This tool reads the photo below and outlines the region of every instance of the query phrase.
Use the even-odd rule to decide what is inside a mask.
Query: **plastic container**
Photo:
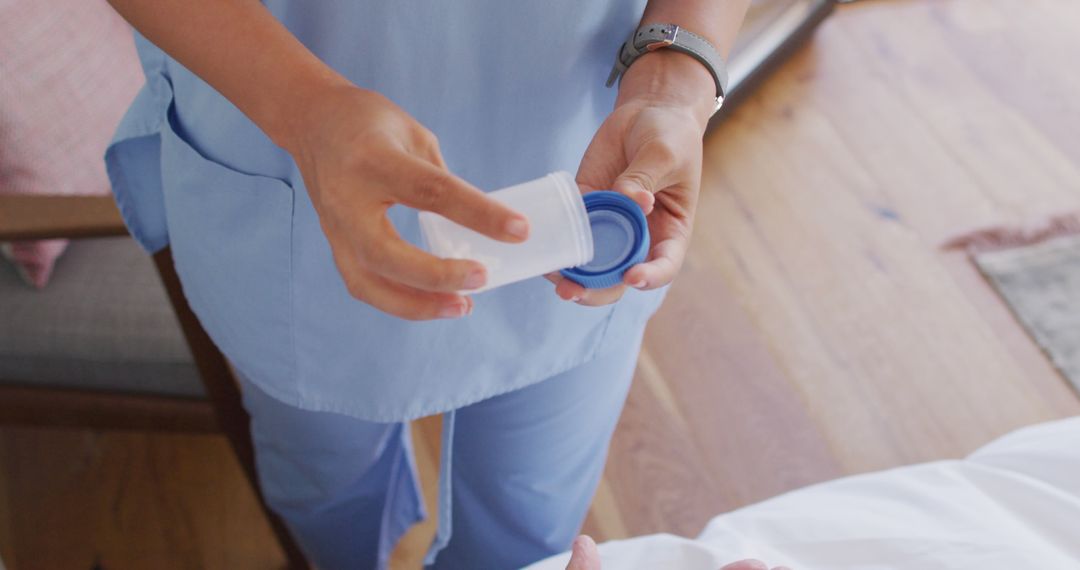
[[[496,287],[570,267],[586,264],[592,259],[594,246],[585,204],[573,176],[566,172],[555,172],[535,180],[491,192],[487,195],[504,203],[527,217],[530,223],[530,237],[524,242],[515,244],[496,241],[455,223],[434,212],[420,212],[419,217],[420,228],[429,251],[438,257],[457,259],[471,259],[484,264],[488,272],[486,285],[469,293],[482,292]]]
[[[583,200],[587,211],[594,245],[594,254],[587,263],[561,271],[562,275],[588,288],[605,288],[620,284],[626,271],[632,266],[645,261],[650,243],[650,238],[646,218],[639,205],[626,195],[611,191],[597,191],[585,195]]]

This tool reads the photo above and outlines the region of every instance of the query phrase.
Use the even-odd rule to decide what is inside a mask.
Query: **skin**
[[[571,559],[568,564],[566,570],[601,570],[601,561],[598,549],[594,541],[588,535],[581,535],[573,543]],[[769,570],[769,566],[759,560],[747,559],[725,565],[719,570]],[[786,567],[775,567],[771,570],[791,570]]]
[[[716,88],[711,76],[704,66],[689,56],[669,49],[663,49],[641,56],[623,75],[615,109],[601,126],[586,152],[576,178],[584,192],[611,188],[632,197],[646,212],[652,243],[646,261],[627,270],[621,285],[605,289],[587,289],[555,273],[547,276],[556,286],[556,292],[561,298],[590,306],[607,305],[620,299],[629,286],[648,291],[670,284],[681,269],[689,243],[700,184],[703,135],[715,104]],[[647,6],[641,23],[661,22],[678,24],[710,41],[726,59],[749,4],[749,0],[698,0],[664,1],[652,0]]]
[[[481,287],[486,280],[485,268],[475,261],[438,259],[402,241],[385,215],[390,206],[397,204],[434,211],[492,238],[513,243],[528,239],[528,220],[448,171],[434,135],[384,96],[355,86],[316,57],[255,0],[109,0],[116,10],[144,35],[223,94],[297,161],[344,283],[352,296],[394,316],[414,320],[461,317],[472,312],[472,299],[458,292]],[[681,268],[691,230],[701,172],[701,140],[716,91],[705,68],[689,57],[668,49],[642,56],[622,79],[616,108],[596,134],[579,168],[578,179],[583,191],[611,188],[630,195],[646,210],[653,242],[647,261],[628,270],[624,286],[589,291],[556,275],[550,276],[560,297],[587,305],[609,304],[621,297],[627,285],[650,290],[670,283]],[[750,0],[651,0],[642,21],[678,23],[709,39],[726,55]]]
[[[513,242],[528,237],[528,221],[447,170],[434,135],[380,94],[348,86],[323,95],[306,128],[288,141],[319,216],[320,224],[331,245],[336,264],[351,295],[386,312],[407,319],[456,318],[472,312],[472,299],[455,292],[482,286],[487,278],[484,266],[472,260],[442,260],[403,241],[387,218],[387,209],[396,204],[436,212],[492,238]]]
[[[548,276],[561,298],[592,306],[604,305],[616,302],[630,285],[646,291],[672,283],[681,267],[689,241],[700,182],[703,135],[714,105],[715,89],[711,76],[701,64],[681,53],[669,51],[648,54],[634,63],[623,78],[615,109],[602,125],[587,150],[578,171],[577,180],[583,192],[612,189],[630,196],[645,211],[652,241],[647,261],[630,268],[624,275],[624,284],[606,289],[588,289],[556,273]]]

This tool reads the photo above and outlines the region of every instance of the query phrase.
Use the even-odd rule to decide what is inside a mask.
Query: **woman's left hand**
[[[689,242],[700,183],[702,156],[702,137],[715,105],[715,84],[705,67],[685,54],[661,51],[648,54],[636,61],[624,75],[615,109],[598,130],[584,156],[577,175],[577,181],[583,192],[610,189],[626,194],[641,206],[647,216],[651,245],[646,261],[627,270],[620,285],[604,289],[588,289],[556,273],[547,276],[556,286],[556,292],[561,298],[591,306],[611,304],[621,298],[628,286],[643,290],[657,289],[672,282],[681,268]]]

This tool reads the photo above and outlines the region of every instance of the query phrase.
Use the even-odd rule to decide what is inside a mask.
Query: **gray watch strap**
[[[612,86],[634,61],[646,53],[665,48],[672,49],[691,56],[703,64],[713,77],[716,87],[717,109],[722,101],[728,85],[726,66],[716,49],[706,40],[700,36],[673,24],[661,23],[649,23],[638,28],[620,48],[615,64],[606,83],[608,87]]]

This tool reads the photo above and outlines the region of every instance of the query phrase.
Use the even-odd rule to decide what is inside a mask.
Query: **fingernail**
[[[581,297],[579,296],[572,296],[570,300],[573,302],[579,302],[581,299]]]
[[[458,318],[464,316],[467,311],[467,305],[464,303],[453,303],[455,304],[444,306],[439,312],[439,316],[442,318]]]
[[[507,233],[521,239],[526,239],[528,236],[528,222],[520,218],[515,218],[508,221],[505,227]]]
[[[638,289],[641,289],[647,286],[647,282],[645,280],[642,280],[635,282],[632,286]]]
[[[463,285],[464,289],[475,289],[484,285],[486,281],[485,271],[482,269],[475,269],[468,274],[465,279]]]

